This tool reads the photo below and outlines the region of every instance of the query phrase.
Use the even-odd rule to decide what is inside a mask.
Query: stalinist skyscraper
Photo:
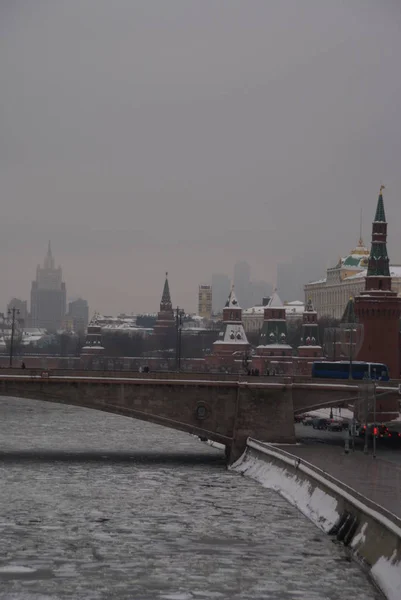
[[[33,326],[47,329],[49,332],[53,332],[60,328],[66,313],[66,288],[65,284],[62,280],[62,271],[61,267],[55,268],[55,262],[51,250],[50,242],[49,241],[47,254],[46,254],[43,267],[37,266],[36,281],[32,281],[31,296],[31,318]]]

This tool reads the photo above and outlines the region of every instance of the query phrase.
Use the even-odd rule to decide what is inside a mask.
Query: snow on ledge
[[[272,449],[264,448],[255,441],[248,439],[248,447],[239,460],[229,468],[234,471],[250,477],[257,481],[267,488],[274,490],[296,507],[308,518],[326,533],[339,521],[340,515],[337,509],[338,502],[336,498],[315,486],[310,481],[299,478],[293,470],[295,465],[294,460],[279,454]],[[398,559],[395,549],[390,559],[382,556],[371,567],[371,574],[385,595],[388,600],[401,600],[401,563]],[[329,489],[350,501],[363,512],[376,520],[401,539],[401,529],[384,516],[368,507],[344,490],[300,463],[298,467],[299,471],[311,476],[316,481],[317,487],[321,482]],[[249,446],[283,462],[283,466],[262,460],[249,454]],[[360,531],[351,542],[351,546],[354,551],[366,538],[369,523],[365,522]],[[292,466],[291,472],[287,466]]]
[[[292,504],[298,508],[302,513],[316,524],[321,529],[327,533],[337,522],[340,517],[337,507],[337,500],[333,498],[318,488],[312,491],[312,486],[310,482],[306,481],[302,481],[287,470],[287,465],[280,466],[260,460],[246,452],[239,460],[230,467],[233,470],[242,474],[250,477],[261,483],[263,487],[271,489],[277,492]]]

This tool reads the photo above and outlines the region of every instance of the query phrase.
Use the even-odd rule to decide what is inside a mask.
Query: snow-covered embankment
[[[266,487],[276,491],[297,507],[321,529],[349,546],[355,556],[367,566],[373,578],[389,600],[401,600],[401,520],[322,471],[273,445],[262,443],[249,439],[245,454],[230,468],[254,479]]]

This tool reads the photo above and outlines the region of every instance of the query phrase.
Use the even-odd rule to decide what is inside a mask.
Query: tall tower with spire
[[[175,321],[174,312],[172,306],[168,278],[168,273],[166,272],[165,282],[164,285],[160,305],[160,309],[158,313],[157,320],[154,327],[154,333],[159,336],[163,336],[172,330],[175,326]]]
[[[364,291],[355,298],[355,313],[358,320],[363,326],[363,340],[357,358],[364,361],[385,363],[388,367],[392,378],[398,378],[400,373],[399,354],[399,322],[401,314],[401,300],[391,288],[391,278],[387,248],[387,225],[384,208],[383,197],[383,186],[381,186],[379,194],[375,217],[372,227],[372,240]]]
[[[47,252],[44,259],[43,267],[37,265],[36,280],[32,282],[31,293],[31,320],[33,326],[43,328],[51,332],[57,331],[61,326],[66,314],[66,288],[65,284],[62,280],[62,271],[61,267],[56,268],[54,259],[52,254],[50,241],[49,240]]]

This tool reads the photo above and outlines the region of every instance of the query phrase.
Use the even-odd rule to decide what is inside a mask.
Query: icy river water
[[[346,550],[334,543],[276,493],[263,488],[253,481],[226,470],[221,452],[188,435],[138,421],[88,410],[34,401],[0,398],[0,598],[8,600],[112,600],[201,600],[208,599],[335,600],[339,599],[368,600],[381,598],[358,565],[349,560]]]

